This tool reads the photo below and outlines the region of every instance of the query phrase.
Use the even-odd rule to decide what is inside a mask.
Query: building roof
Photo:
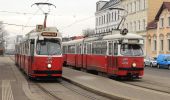
[[[163,2],[163,3],[157,14],[155,18],[155,20],[159,20],[159,18],[161,14],[164,9],[168,9],[169,13],[170,11],[170,2]]]
[[[100,11],[108,8],[120,2],[120,0],[111,0],[107,2],[100,10]]]
[[[147,29],[147,30],[152,29],[156,29],[157,27],[157,22],[158,21],[154,20],[148,24]]]
[[[157,14],[156,15],[154,20],[147,25],[147,29],[149,30],[150,29],[156,29],[157,27],[157,21],[158,21],[161,14],[164,9],[168,9],[169,13],[170,11],[170,2],[163,2],[163,3],[160,8]]]

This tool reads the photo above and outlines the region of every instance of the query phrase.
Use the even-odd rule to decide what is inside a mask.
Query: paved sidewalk
[[[123,99],[140,100],[169,100],[170,96],[170,94],[166,94],[159,92],[142,88],[126,84],[119,82],[113,80],[108,78],[95,75],[94,75],[87,73],[75,70],[69,68],[63,67],[63,77],[80,86],[84,88],[89,89],[93,91],[112,98],[117,100],[118,99]]]

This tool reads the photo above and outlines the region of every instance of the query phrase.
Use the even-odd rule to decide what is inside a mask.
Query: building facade
[[[115,9],[112,10],[108,8],[116,8],[121,7],[121,3],[120,1],[122,0],[111,0],[109,1],[98,1],[96,4],[96,14],[95,12],[96,22],[95,33],[98,34],[102,33],[106,33],[110,32],[114,29],[116,29],[120,22],[121,18],[120,15],[123,13],[119,10]]]
[[[147,30],[148,28],[147,35],[147,43],[146,43],[148,46],[147,51],[148,55],[152,56],[150,57],[155,57],[159,54],[170,54],[170,2],[163,2],[162,5],[157,13],[157,14],[154,20],[150,23],[148,25]]]

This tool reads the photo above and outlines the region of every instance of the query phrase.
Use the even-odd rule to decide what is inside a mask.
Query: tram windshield
[[[37,43],[37,50],[36,51],[38,55],[61,55],[61,46],[59,41],[55,39],[46,39],[42,40],[38,40]]]
[[[122,52],[119,52],[123,55],[130,56],[142,56],[143,55],[143,51],[140,45],[138,44],[122,44],[121,46],[121,50],[120,51]]]

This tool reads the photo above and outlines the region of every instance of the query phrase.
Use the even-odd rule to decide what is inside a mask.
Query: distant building
[[[105,33],[111,32],[112,30],[117,28],[118,24],[119,24],[121,19],[119,15],[121,15],[121,11],[115,9],[113,10],[108,9],[111,8],[116,8],[121,7],[121,3],[120,1],[122,0],[118,0],[102,1],[101,0],[97,2],[96,5],[96,13],[95,11],[96,22],[95,27],[96,25],[95,30],[96,34]]]
[[[146,43],[147,47],[147,51],[148,55],[153,56],[151,57],[155,57],[159,54],[170,54],[170,2],[164,2],[157,13],[154,20],[149,23],[147,29],[148,29],[147,34],[147,41]]]

